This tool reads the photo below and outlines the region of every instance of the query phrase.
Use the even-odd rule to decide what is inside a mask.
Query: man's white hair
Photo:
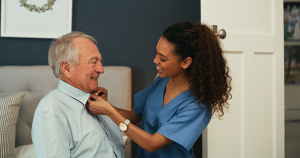
[[[63,74],[63,72],[61,67],[61,63],[62,61],[67,62],[71,65],[74,66],[78,65],[78,51],[77,47],[73,44],[74,39],[77,38],[85,38],[97,44],[96,40],[93,37],[86,34],[82,32],[77,31],[73,31],[73,32],[67,34],[60,37],[52,42],[48,53],[48,61],[49,65],[52,69],[54,74],[57,78],[60,78]]]

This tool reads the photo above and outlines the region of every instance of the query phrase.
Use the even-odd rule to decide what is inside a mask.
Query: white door
[[[284,81],[283,18],[283,0],[201,0],[201,22],[210,25],[217,25],[219,29],[225,29],[227,33],[227,37],[222,41],[225,54],[231,71],[233,91],[232,92],[233,97],[230,101],[230,105],[229,112],[224,115],[223,121],[213,117],[203,135],[203,157],[214,158],[284,158]]]

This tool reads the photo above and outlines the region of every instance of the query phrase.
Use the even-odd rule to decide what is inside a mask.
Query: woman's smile
[[[164,72],[164,69],[160,68],[158,66],[156,67],[158,72],[160,73]]]

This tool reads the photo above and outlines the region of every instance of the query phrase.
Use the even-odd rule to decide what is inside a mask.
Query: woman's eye
[[[165,62],[167,60],[159,59],[163,62]]]

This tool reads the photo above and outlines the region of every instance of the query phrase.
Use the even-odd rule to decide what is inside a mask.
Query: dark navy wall
[[[153,60],[155,56],[155,48],[158,40],[165,29],[170,25],[174,23],[188,21],[195,22],[200,21],[200,0],[73,0],[73,7],[72,30],[81,31],[93,36],[98,42],[98,47],[103,57],[103,66],[129,66],[132,70],[132,93],[134,94],[151,84],[157,72]],[[48,65],[47,54],[51,39],[23,38],[0,38],[0,66],[9,65]],[[133,155],[136,155],[136,147],[134,144]],[[199,151],[200,149],[195,149]]]

